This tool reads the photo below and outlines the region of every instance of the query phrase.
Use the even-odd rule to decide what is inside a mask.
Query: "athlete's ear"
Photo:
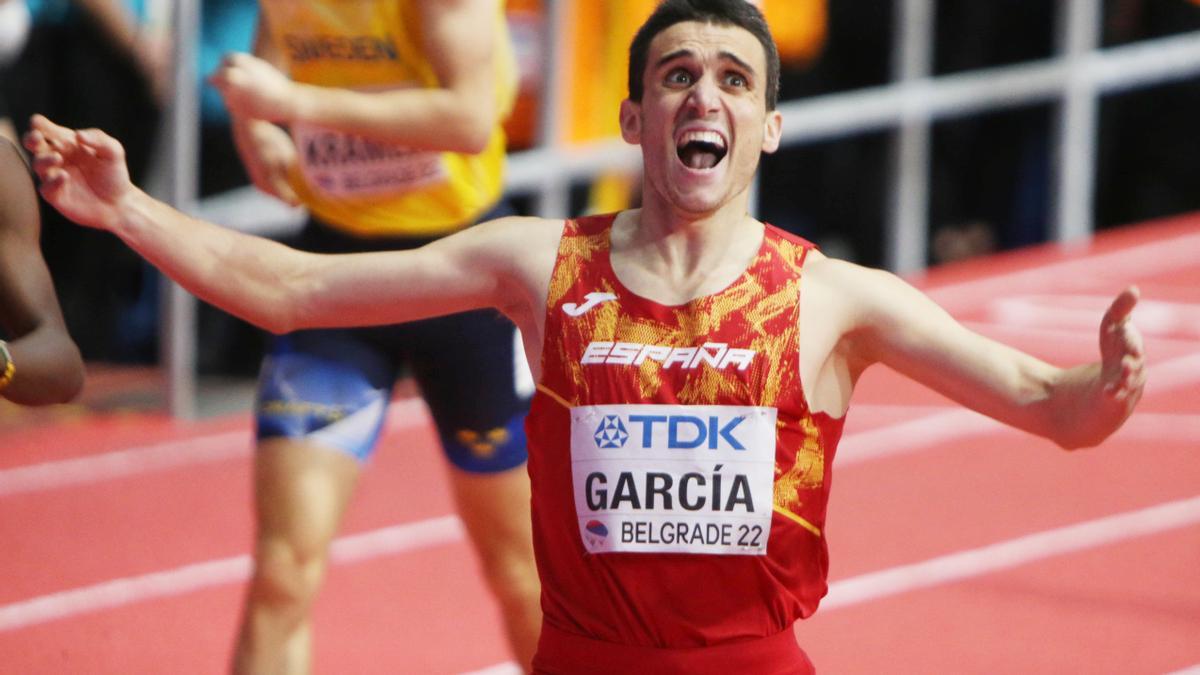
[[[620,122],[621,134],[624,141],[632,145],[636,145],[640,144],[641,128],[641,113],[640,104],[632,101],[627,98],[621,102],[620,109]]]
[[[775,152],[778,148],[780,144],[782,131],[782,114],[777,110],[768,111],[764,124],[764,131],[762,151],[769,154]]]

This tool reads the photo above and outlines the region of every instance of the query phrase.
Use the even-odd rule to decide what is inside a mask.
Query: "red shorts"
[[[729,673],[752,673],[764,675],[815,675],[815,670],[804,651],[799,647],[793,630],[789,628],[775,635],[759,639],[706,647],[682,648],[658,648],[626,645],[597,640],[566,632],[543,623],[541,635],[533,666],[534,675],[605,675],[613,673],[686,673],[690,675],[725,675]]]

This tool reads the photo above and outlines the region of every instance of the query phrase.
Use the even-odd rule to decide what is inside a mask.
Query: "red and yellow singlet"
[[[724,291],[677,306],[664,306],[633,294],[615,277],[608,254],[613,215],[567,221],[548,295],[541,381],[527,421],[534,497],[534,529],[547,627],[552,633],[635,647],[682,648],[707,647],[767,639],[789,631],[795,620],[811,615],[826,590],[827,550],[823,532],[832,458],[844,420],[809,412],[799,378],[799,297],[804,260],[812,245],[768,225],[761,250],[746,272]]]

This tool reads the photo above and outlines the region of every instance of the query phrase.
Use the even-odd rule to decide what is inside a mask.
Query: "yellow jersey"
[[[417,150],[367,137],[302,122],[290,128],[300,158],[291,183],[311,213],[336,228],[358,236],[434,236],[450,233],[473,223],[497,201],[502,191],[505,145],[502,121],[511,109],[516,91],[516,65],[501,2],[495,3],[499,53],[495,59],[497,104],[501,113],[486,149],[478,154]],[[418,0],[260,0],[274,41],[292,80],[314,85],[370,91],[415,87],[434,88],[440,84],[423,46]]]

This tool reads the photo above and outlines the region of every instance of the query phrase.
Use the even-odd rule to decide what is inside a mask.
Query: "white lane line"
[[[95,585],[68,590],[6,605],[0,607],[0,632],[20,629],[54,620],[100,610],[114,608],[160,597],[173,596],[193,590],[239,582],[248,578],[251,564],[248,554],[235,557],[184,566],[170,570],[138,576],[115,579]]]
[[[1081,331],[1094,331],[1099,325],[1103,315],[1112,300],[1110,296],[1082,294],[1049,294],[1041,292],[1025,295],[1011,295],[993,299],[987,305],[987,317],[994,323],[1007,326],[1053,328]],[[1134,310],[1133,320],[1145,336],[1177,336],[1194,340],[1200,337],[1200,304],[1143,298]]]
[[[1181,670],[1174,671],[1167,675],[1200,675],[1200,664],[1198,664],[1193,666],[1187,667]]]
[[[1200,523],[1200,496],[1198,496],[1025,536],[912,564],[895,567],[834,582],[820,607],[823,612],[876,600],[906,592],[973,578],[1056,556],[1077,552],[1135,538],[1164,532]]]
[[[1020,431],[971,410],[950,408],[903,422],[849,435],[841,442],[835,456],[834,466],[839,469],[870,461],[928,450],[936,446],[971,437],[997,433],[1029,437]],[[1135,413],[1106,443],[1126,442],[1187,443],[1200,440],[1200,414],[1174,413]]]
[[[1094,326],[1076,329],[1059,328],[1040,326],[1023,326],[985,321],[959,321],[962,325],[972,331],[1008,344],[1015,340],[1026,338],[1054,344],[1059,347],[1068,346],[1072,348],[1078,346],[1086,349],[1082,354],[1089,356],[1095,352],[1099,334],[1099,317]],[[1200,338],[1153,335],[1143,330],[1142,333],[1150,347],[1151,356],[1163,349],[1194,351],[1200,342]],[[1135,314],[1134,321],[1140,330],[1142,325]]]
[[[116,579],[89,586],[68,590],[0,606],[0,633],[81,614],[119,607],[164,597],[174,596],[206,588],[246,582],[251,572],[251,560],[249,554],[188,565],[165,571]],[[337,539],[332,546],[332,558],[335,564],[343,564],[404,553],[463,540],[464,529],[457,516],[449,515],[385,528]]]
[[[251,430],[239,430],[174,440],[112,452],[0,470],[0,497],[96,482],[168,470],[186,466],[223,461],[250,455],[253,443]],[[422,425],[428,419],[424,403],[417,399],[406,399],[392,403],[389,410],[386,430],[390,432]]]
[[[1146,394],[1157,394],[1171,391],[1176,389],[1193,388],[1200,379],[1200,352],[1151,365],[1147,369],[1147,375]]]
[[[346,564],[456,542],[464,539],[465,530],[457,515],[446,515],[342,537],[336,540],[332,546],[331,559],[336,563]]]
[[[507,662],[498,664],[479,670],[462,673],[461,675],[521,675],[525,672],[514,662]]]
[[[841,469],[852,465],[898,455],[916,452],[960,438],[1006,429],[1003,425],[973,411],[956,408],[948,408],[932,414],[870,430],[848,435],[840,442],[834,458],[834,469]],[[854,415],[853,405],[848,414]]]
[[[1176,269],[1194,268],[1200,258],[1200,235],[1189,234],[1077,259],[1065,260],[1023,270],[993,275],[978,279],[929,288],[926,292],[939,304],[952,310],[977,306],[981,298],[1010,295],[1014,293],[1033,292],[1062,286],[1064,279],[1086,279],[1090,277],[1101,277],[1108,280],[1133,278],[1148,274],[1160,275]],[[1114,281],[1114,297],[1117,288]]]
[[[250,433],[243,430],[172,441],[73,459],[49,462],[0,471],[0,496],[4,496],[98,482],[127,476],[156,472],[196,464],[222,461],[248,454],[250,445]]]

